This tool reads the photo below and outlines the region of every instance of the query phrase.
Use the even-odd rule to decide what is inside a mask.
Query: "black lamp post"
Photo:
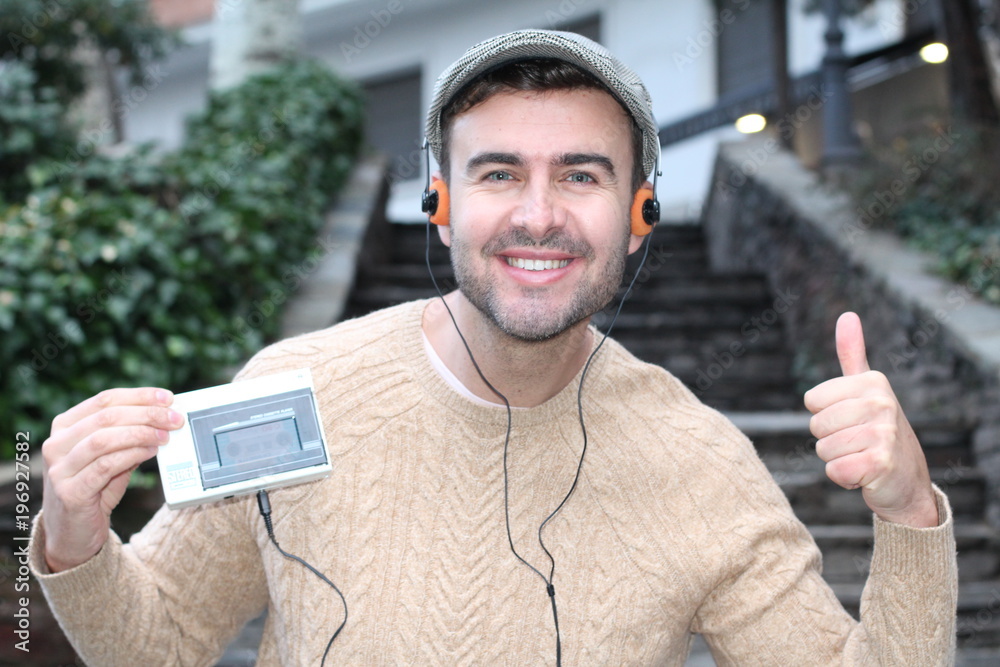
[[[853,120],[850,95],[846,80],[848,60],[843,48],[844,34],[840,26],[841,14],[841,0],[823,0],[823,10],[827,23],[825,35],[826,49],[822,65],[822,79],[828,97],[823,110],[823,144],[822,163],[824,167],[834,167],[847,166],[861,157],[861,149],[859,140],[853,129]]]

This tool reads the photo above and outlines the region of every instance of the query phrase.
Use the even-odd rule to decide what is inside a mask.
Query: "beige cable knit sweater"
[[[950,508],[939,492],[942,527],[916,530],[875,520],[876,546],[859,625],[845,613],[819,574],[819,552],[745,437],[661,368],[641,363],[610,339],[592,364],[583,397],[589,447],[579,488],[544,534],[555,559],[555,584],[565,665],[682,665],[694,631],[705,635],[719,664],[764,665],[880,664],[889,665],[947,664],[953,651],[957,580]],[[452,390],[432,368],[422,347],[420,324],[424,301],[403,305],[271,346],[251,360],[242,377],[311,366],[334,466],[330,479],[271,492],[276,537],[282,547],[324,571],[347,596],[350,620],[334,644],[327,665],[554,665],[556,634],[543,581],[511,555],[504,526],[502,459],[506,411],[473,403]],[[316,665],[343,614],[335,592],[299,564],[283,558],[270,543],[252,496],[186,510],[162,509],[126,547],[113,535],[98,556],[71,571],[45,575],[42,530],[35,528],[32,564],[58,618],[82,656],[92,665],[211,665],[246,621],[269,609],[258,665]],[[582,444],[576,402],[578,379],[538,408],[515,411],[510,448],[510,511],[514,542],[529,562],[548,573],[548,563],[537,542],[538,526],[569,488]]]

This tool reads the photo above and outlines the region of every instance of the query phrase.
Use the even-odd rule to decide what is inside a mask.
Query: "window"
[[[367,81],[362,84],[367,100],[365,135],[368,144],[388,156],[390,173],[395,174],[400,181],[421,177],[419,150],[422,144],[424,111],[421,105],[421,75],[419,70],[402,71]]]
[[[718,37],[718,91],[720,100],[758,91],[773,84],[774,40],[772,35],[773,15],[776,4],[775,0],[755,0],[751,2],[744,0],[717,0],[716,7],[720,18],[727,10],[735,18],[731,23],[725,24]]]

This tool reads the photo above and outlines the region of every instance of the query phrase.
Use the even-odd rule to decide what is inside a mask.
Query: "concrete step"
[[[616,328],[655,328],[684,334],[694,338],[716,335],[725,335],[734,340],[743,340],[748,345],[753,345],[763,333],[782,330],[780,324],[766,325],[760,320],[756,323],[750,320],[756,313],[748,313],[745,307],[737,305],[715,304],[692,307],[684,305],[666,304],[654,308],[645,303],[634,307],[630,299],[621,312]],[[594,316],[593,323],[603,331],[614,314],[619,298],[613,302],[613,307],[609,307]]]
[[[724,346],[701,345],[694,341],[685,344],[684,340],[660,339],[654,336],[617,335],[617,330],[613,336],[640,359],[662,365],[675,374],[699,379],[699,386],[727,382],[731,377],[758,378],[765,382],[778,378],[785,380],[790,379],[791,360],[785,350],[775,347],[761,349],[744,347],[735,348],[735,355]]]
[[[615,338],[621,340],[630,336],[645,340],[675,342],[707,348],[720,353],[732,348],[733,343],[738,343],[745,349],[769,348],[786,349],[784,332],[781,327],[752,328],[748,326],[741,332],[741,325],[748,321],[745,310],[737,307],[723,309],[703,308],[678,308],[660,310],[632,309],[627,302],[615,324]],[[602,312],[601,318],[595,315],[594,324],[603,331],[610,321]]]
[[[799,472],[773,471],[772,475],[786,495],[799,518],[807,524],[828,525],[841,525],[864,524],[871,520],[871,511],[866,505],[860,491],[843,489],[828,479],[822,468],[824,464],[813,454],[805,454],[799,460],[803,470]],[[930,470],[932,479],[948,496],[956,520],[971,522],[981,520],[985,497],[985,480],[982,472],[974,468],[969,468],[961,475],[955,475],[953,471],[934,468]]]
[[[654,311],[673,304],[697,305],[722,303],[737,304],[748,308],[747,319],[762,312],[770,306],[772,299],[766,282],[758,276],[721,276],[711,274],[694,278],[680,278],[660,281],[650,280],[634,289],[629,301],[632,306],[631,310],[645,310],[652,305]]]
[[[962,644],[958,647],[956,655],[955,667],[997,667],[1000,663],[1000,647],[981,647],[968,646],[966,641],[963,640]]]
[[[756,384],[742,388],[738,384],[730,383],[719,383],[701,391],[692,385],[688,385],[699,399],[708,406],[721,411],[734,410],[753,410],[757,409],[779,411],[792,409],[799,401],[781,382],[773,385],[764,385]]]

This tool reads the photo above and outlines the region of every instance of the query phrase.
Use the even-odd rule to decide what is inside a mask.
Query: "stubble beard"
[[[477,273],[472,257],[474,252],[464,242],[463,237],[452,230],[451,259],[458,287],[467,300],[494,326],[509,337],[522,342],[539,342],[551,340],[601,310],[614,298],[623,277],[629,239],[627,233],[598,273],[577,286],[569,302],[562,306],[550,304],[545,286],[536,288],[518,298],[521,306],[516,309],[504,304],[495,282],[491,280],[488,272]],[[510,247],[526,248],[532,247],[558,250],[593,262],[594,249],[586,242],[574,239],[561,232],[557,232],[538,243],[522,230],[515,228],[492,240],[481,250],[479,259],[487,267],[497,254]]]

